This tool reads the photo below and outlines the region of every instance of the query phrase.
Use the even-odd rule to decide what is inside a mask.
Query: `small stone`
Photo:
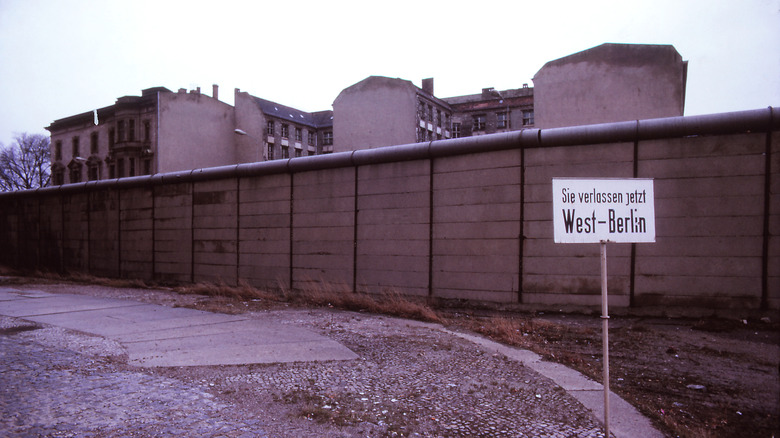
[[[703,391],[707,389],[706,388],[704,385],[694,384],[690,384],[686,386],[688,387],[687,388],[695,390]]]

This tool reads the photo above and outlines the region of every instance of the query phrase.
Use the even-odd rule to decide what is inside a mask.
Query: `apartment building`
[[[56,120],[46,128],[51,134],[52,185],[162,173],[233,164],[328,153],[333,152],[332,111],[308,113],[235,90],[235,107],[218,99],[218,86],[214,84],[212,97],[201,93],[200,88],[189,91],[180,88],[176,93],[162,86],[142,90],[141,96],[119,97],[114,105]]]
[[[608,43],[548,62],[534,76],[534,104],[535,120],[538,127],[547,128],[679,116],[684,112],[688,65],[672,45],[616,44]]]
[[[235,120],[232,106],[218,100],[218,87],[214,86],[214,96],[201,94],[200,89],[189,91],[184,89],[174,92],[164,87],[156,87],[143,90],[141,96],[126,96],[118,98],[113,105],[54,121],[47,129],[51,134],[52,185],[153,174],[236,163],[237,157],[233,143]]]
[[[236,89],[234,98],[236,121],[236,145],[240,153],[240,162],[252,162],[324,154],[333,152],[333,111],[307,112],[254,96]]]
[[[672,45],[604,44],[547,63],[535,75],[533,88],[524,83],[520,89],[499,90],[489,87],[476,94],[443,98],[435,97],[433,78],[422,79],[421,88],[406,79],[372,76],[342,90],[333,102],[333,110],[310,113],[254,96],[235,88],[234,107],[218,100],[218,87],[214,84],[212,96],[203,95],[199,90],[173,92],[161,86],[143,90],[141,96],[121,96],[114,105],[54,121],[47,129],[52,133],[52,185],[184,170],[241,163],[290,158],[535,128],[547,128],[683,115],[688,65]]]
[[[534,107],[534,90],[525,83],[522,88],[505,90],[500,91],[493,88],[483,88],[481,94],[476,94],[446,98],[442,99],[449,104],[453,113],[451,130],[453,138],[512,131],[535,126]]]
[[[404,144],[447,138],[451,138],[450,126],[452,111],[447,103],[433,95],[433,79],[426,79],[422,89],[403,79],[378,76],[371,76],[345,89],[338,95],[333,104],[334,118],[334,152],[340,152],[359,149],[367,149],[391,145]]]
[[[335,151],[363,149],[399,144],[480,135],[531,128],[548,128],[641,119],[681,116],[684,111],[687,63],[671,45],[604,44],[546,63],[535,75],[533,88],[524,83],[521,88],[504,90],[485,88],[478,94],[440,98],[434,96],[433,79],[423,79],[421,88],[404,79],[371,76],[343,90],[334,102]]]

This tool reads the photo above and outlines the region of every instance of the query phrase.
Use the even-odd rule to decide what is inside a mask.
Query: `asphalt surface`
[[[380,317],[356,317],[347,312],[330,315],[323,325],[323,314],[286,312],[228,315],[128,300],[0,287],[0,431],[5,436],[316,436],[336,430],[344,436],[404,436],[404,431],[391,428],[394,421],[406,424],[407,414],[425,419],[414,422],[417,436],[525,436],[602,437],[603,393],[602,386],[561,365],[543,361],[535,353],[503,346],[473,335],[450,332],[437,325]],[[257,416],[266,404],[219,396],[215,386],[226,394],[250,391],[257,400],[268,394],[280,401],[306,390],[326,400],[316,406],[337,420],[338,403],[350,404],[352,427],[336,429],[284,419],[272,408]],[[611,394],[610,432],[617,437],[663,436],[629,404]],[[211,377],[202,381],[176,378],[176,372],[148,372],[152,370],[209,370]],[[241,366],[263,363],[267,367],[247,373]],[[328,337],[324,326],[339,327]],[[446,343],[447,348],[428,349]]]

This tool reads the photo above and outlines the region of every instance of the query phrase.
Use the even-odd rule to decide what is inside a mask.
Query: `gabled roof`
[[[257,97],[252,96],[255,102],[264,114],[289,121],[295,123],[315,128],[325,128],[333,125],[333,113],[331,110],[312,113],[306,112]]]

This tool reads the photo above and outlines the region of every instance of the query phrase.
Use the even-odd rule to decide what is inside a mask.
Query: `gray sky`
[[[210,96],[212,84],[220,84],[220,99],[232,105],[234,88],[305,111],[328,110],[340,91],[370,75],[406,78],[419,86],[422,78],[435,77],[435,95],[442,97],[479,93],[483,87],[520,88],[547,62],[604,43],[672,44],[689,64],[686,115],[702,114],[780,106],[780,0],[654,0],[488,1],[473,2],[392,0],[383,3],[362,1],[288,1],[59,0],[0,0],[0,143],[9,144],[15,132],[43,133],[53,120],[113,104],[120,95],[140,95],[142,89],[157,86],[193,89],[198,86]]]

